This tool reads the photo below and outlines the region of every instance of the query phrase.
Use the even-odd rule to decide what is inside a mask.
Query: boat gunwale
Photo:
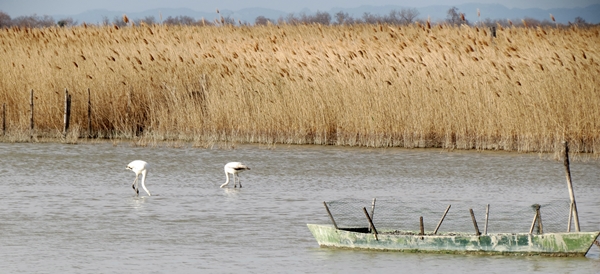
[[[432,232],[425,231],[425,233],[421,235],[419,231],[405,230],[382,230],[378,229],[377,235],[384,236],[382,235],[389,236],[445,236],[450,237],[454,236],[467,237],[478,236],[473,233],[465,232],[454,232],[450,231],[446,232],[439,232],[435,234]],[[478,237],[485,236],[494,236],[498,235],[502,236],[507,235],[533,235],[537,236],[552,235],[579,234],[577,233],[598,233],[600,237],[600,231],[582,231],[578,232],[559,232],[541,233],[543,234],[535,233],[528,233],[524,232],[522,233],[508,232],[492,233],[482,234]],[[355,233],[366,234],[372,234],[372,232],[368,231],[369,227],[358,227],[354,228],[344,227],[338,227],[337,230]],[[334,229],[334,227],[329,225],[315,224],[310,225],[329,226]]]
[[[593,245],[594,241],[591,242],[585,252],[580,251],[576,252],[570,252],[558,251],[554,252],[536,251],[507,251],[485,250],[475,250],[429,249],[409,248],[389,248],[374,246],[351,246],[343,243],[335,244],[322,243],[317,240],[320,247],[354,250],[358,249],[363,250],[371,250],[396,252],[417,253],[455,254],[507,255],[514,256],[536,256],[559,257],[581,257],[585,256]],[[467,233],[462,233],[450,235],[438,234],[427,234],[423,235],[413,234],[393,234],[377,233],[378,237],[391,238],[398,238],[403,237],[410,238],[414,237],[423,239],[427,238],[476,237],[480,239],[483,237],[506,236],[528,236],[544,238],[545,236],[558,235],[558,236],[565,235],[582,234],[595,235],[595,240],[600,237],[600,231],[589,231],[587,232],[564,232],[539,234],[519,233],[489,233],[486,235],[478,235]],[[318,224],[307,224],[313,235],[317,238],[310,227],[325,227],[332,231],[354,234],[373,234],[369,232],[360,232],[349,230],[345,230],[349,228],[336,228],[332,225]]]

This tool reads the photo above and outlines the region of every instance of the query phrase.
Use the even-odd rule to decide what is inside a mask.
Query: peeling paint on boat
[[[380,231],[376,239],[374,234],[349,231],[336,228],[330,225],[307,224],[309,229],[321,247],[326,247],[366,249],[413,252],[454,253],[471,253],[517,255],[569,256],[585,256],[600,232],[582,232],[537,234],[519,233],[493,234],[477,236],[472,234],[460,233],[448,233],[432,235],[418,235],[414,232],[409,232],[405,234],[393,234]]]

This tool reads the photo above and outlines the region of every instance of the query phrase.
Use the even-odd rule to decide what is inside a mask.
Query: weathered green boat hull
[[[374,234],[349,231],[336,229],[330,225],[307,224],[309,229],[321,247],[329,247],[414,252],[451,253],[469,253],[515,255],[570,256],[585,256],[600,232],[547,233],[540,235],[523,233],[519,234],[494,234],[477,236],[465,234],[418,235],[407,235],[385,234],[381,230],[376,239]]]

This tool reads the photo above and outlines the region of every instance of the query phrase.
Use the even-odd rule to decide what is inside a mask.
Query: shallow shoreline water
[[[370,199],[376,197],[392,197],[409,202],[461,203],[480,209],[487,203],[492,204],[492,212],[508,210],[512,207],[527,207],[533,203],[569,199],[562,163],[538,155],[500,152],[446,151],[438,149],[380,149],[314,146],[275,146],[238,145],[233,149],[211,149],[184,147],[138,147],[125,143],[103,143],[70,145],[53,143],[0,143],[0,194],[0,232],[0,268],[9,273],[30,272],[113,272],[186,273],[204,271],[213,273],[254,272],[337,273],[374,271],[380,273],[396,273],[400,269],[410,272],[457,273],[471,272],[512,273],[595,273],[600,266],[600,250],[594,245],[586,258],[560,258],[422,254],[344,250],[320,248],[306,227],[306,223],[330,223],[321,202],[346,198]],[[600,230],[598,178],[600,167],[596,161],[571,162],[571,170],[583,231]],[[131,187],[135,175],[124,168],[131,160],[143,159],[151,164],[146,185],[153,194],[150,198],[143,192],[136,198]],[[253,169],[240,175],[244,188],[218,188],[226,180],[222,165],[231,161],[242,161]]]

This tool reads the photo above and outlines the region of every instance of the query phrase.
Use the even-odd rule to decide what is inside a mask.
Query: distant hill
[[[499,4],[470,4],[456,5],[458,11],[464,13],[467,20],[472,23],[478,21],[477,8],[481,15],[481,20],[488,18],[493,20],[500,19],[509,19],[516,22],[526,17],[541,20],[550,20],[549,14],[553,14],[557,22],[565,24],[572,22],[578,16],[590,23],[596,24],[600,23],[600,4],[592,5],[584,8],[536,9],[511,9]],[[169,8],[149,10],[142,12],[129,13],[125,11],[93,10],[74,15],[53,15],[54,20],[58,20],[71,17],[79,23],[84,22],[94,24],[102,23],[105,18],[112,22],[116,18],[121,18],[124,13],[131,19],[136,20],[151,16],[158,22],[169,17],[188,16],[198,20],[202,18],[211,21],[220,17],[215,11],[210,12],[181,8],[177,9]],[[228,16],[236,21],[253,24],[258,15],[275,21],[281,17],[286,18],[290,13],[277,10],[256,7],[234,11],[228,10],[221,10],[219,15]],[[390,5],[384,6],[370,6],[366,5],[354,8],[334,8],[327,11],[332,17],[340,11],[347,13],[354,18],[362,18],[363,14],[367,13],[381,15],[385,15],[392,11],[412,7]],[[445,20],[447,12],[452,6],[436,5],[416,9],[419,13],[419,19],[431,18],[433,22]],[[294,15],[305,14],[309,15],[317,11],[302,10],[294,13]]]

